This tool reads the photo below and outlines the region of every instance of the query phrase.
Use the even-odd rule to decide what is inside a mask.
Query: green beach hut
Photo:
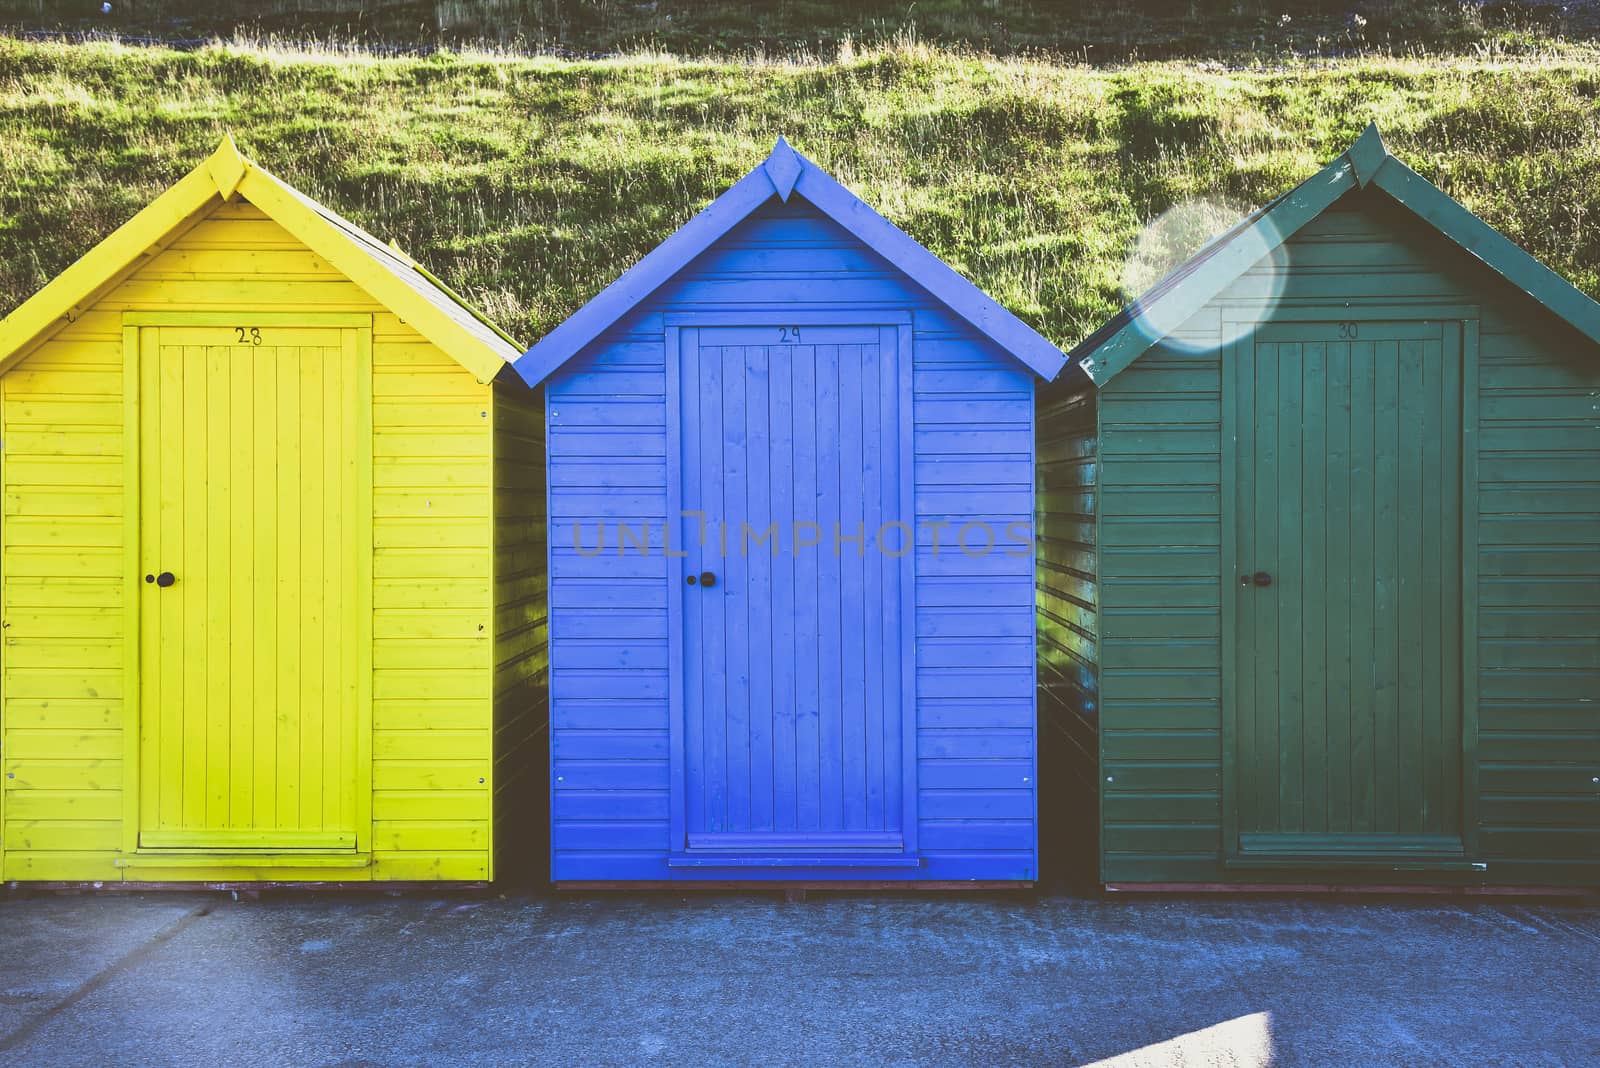
[[[1058,805],[1098,811],[1098,880],[1109,887],[1290,885],[1591,886],[1600,882],[1600,307],[1391,155],[1372,126],[1344,155],[1184,263],[1069,354],[1084,375],[1065,375],[1039,393],[1041,710],[1060,781],[1078,784]]]

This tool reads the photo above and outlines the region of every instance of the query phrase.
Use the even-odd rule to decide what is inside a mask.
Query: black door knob
[[[1272,585],[1272,577],[1269,572],[1261,571],[1256,571],[1252,577],[1255,585],[1258,587],[1268,587]]]
[[[699,581],[702,586],[708,588],[715,586],[717,581],[716,575],[713,572],[707,571],[701,573],[699,577]]]
[[[153,583],[159,587],[164,588],[172,586],[176,582],[175,575],[169,571],[164,571],[157,575],[146,575],[146,583]]]

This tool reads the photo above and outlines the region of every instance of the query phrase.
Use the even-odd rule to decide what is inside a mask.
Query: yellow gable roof
[[[147,252],[164,245],[168,238],[216,199],[243,197],[483,382],[487,382],[521,354],[521,347],[413,260],[284,183],[243,156],[227,137],[212,156],[80,258],[0,323],[0,372],[4,372],[40,341],[84,311],[107,290],[140,265]]]

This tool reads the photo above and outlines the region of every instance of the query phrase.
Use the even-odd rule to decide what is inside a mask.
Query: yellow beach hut
[[[0,323],[0,472],[4,501],[0,563],[0,722],[3,732],[0,879],[33,882],[486,881],[513,858],[542,856],[546,652],[541,402],[508,367],[522,350],[413,261],[244,159],[231,141]]]

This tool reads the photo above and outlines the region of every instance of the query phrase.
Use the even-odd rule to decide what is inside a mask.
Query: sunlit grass
[[[1187,197],[1260,204],[1309,174],[1376,118],[1395,152],[1592,294],[1600,289],[1600,63],[1569,58],[1519,62],[1374,58],[1241,71],[1174,62],[1106,68],[942,51],[917,42],[853,50],[842,60],[681,61],[659,52],[588,62],[482,53],[387,59],[317,50],[226,45],[190,52],[0,41],[0,306],[12,307],[210,151],[226,131],[264,166],[412,252],[516,334],[532,339],[550,328],[760,160],[780,133],[912,234],[1061,343],[1077,340],[1121,303],[1122,265],[1141,223]]]

